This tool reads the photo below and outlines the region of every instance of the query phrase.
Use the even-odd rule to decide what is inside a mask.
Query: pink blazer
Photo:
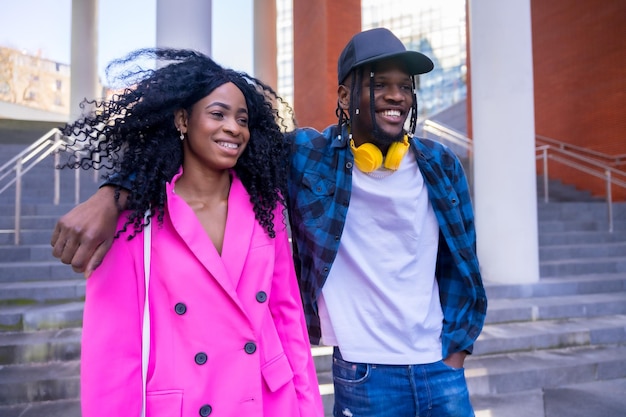
[[[323,416],[323,409],[282,212],[276,211],[277,238],[271,240],[255,219],[248,194],[239,180],[234,177],[229,197],[227,221],[222,256],[218,254],[190,207],[172,191],[180,172],[167,187],[167,205],[163,226],[152,218],[152,255],[149,297],[151,306],[151,352],[148,370],[147,395],[147,417],[204,416],[266,416],[270,417]],[[116,240],[101,265],[88,280],[84,316],[81,361],[81,397],[83,417],[139,416],[141,404],[141,321],[144,297],[143,236],[139,235],[129,241],[126,233]]]

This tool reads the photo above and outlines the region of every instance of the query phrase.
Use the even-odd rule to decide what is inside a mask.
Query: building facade
[[[267,7],[268,1],[276,4],[276,54],[255,56],[255,65],[275,65],[277,69],[276,89],[294,108],[299,124],[322,129],[335,122],[336,92],[336,60],[342,48],[353,34],[363,29],[384,26],[392,30],[408,47],[426,53],[435,63],[435,70],[419,78],[418,105],[420,119],[431,118],[442,110],[458,104],[465,107],[467,136],[473,137],[472,94],[468,7],[480,5],[470,0],[391,0],[384,2],[372,0],[345,0],[341,2],[326,0],[254,0],[255,7]],[[585,0],[528,0],[531,6],[532,66],[535,134],[565,145],[588,150],[591,155],[600,155],[608,169],[626,171],[626,70],[626,54],[624,50],[624,29],[626,22],[626,1],[608,0],[595,4]],[[66,119],[71,105],[70,66],[0,47],[0,109],[21,107],[35,109]],[[595,197],[606,197],[608,193],[605,175],[587,175],[578,169],[551,160],[548,176],[591,192]],[[179,33],[168,9],[159,7],[165,17],[156,31],[161,34]],[[626,200],[626,188],[613,186],[612,197],[616,200]],[[193,30],[193,39],[210,39],[210,35]],[[90,91],[96,81],[89,79],[83,91]],[[498,55],[490,65],[497,67],[502,63]],[[80,75],[90,71],[86,67],[74,69]],[[537,173],[543,174],[543,163],[537,162]],[[480,7],[497,8],[494,3],[485,3]],[[158,4],[167,5],[170,1],[160,0]],[[264,30],[273,25],[268,20]],[[85,2],[72,2],[77,7]],[[77,14],[91,12],[80,9]],[[76,60],[80,67],[85,60]]]
[[[334,122],[335,98],[331,87],[322,98],[322,91],[310,85],[335,85],[336,57],[349,37],[360,30],[383,26],[389,28],[410,48],[426,54],[435,62],[435,68],[431,73],[421,76],[418,94],[419,119],[429,118],[457,103],[466,107],[466,134],[472,138],[471,86],[468,31],[468,0],[426,0],[417,2],[409,0],[390,0],[383,3],[375,0],[347,1],[338,9],[327,1],[315,1],[303,6],[301,1],[278,0],[278,91],[294,104],[300,123],[320,128]],[[616,171],[626,171],[626,55],[624,44],[624,28],[626,24],[626,1],[610,0],[595,4],[585,0],[563,0],[553,1],[531,0],[532,61],[535,131],[538,138],[545,137],[562,147],[581,148],[580,154],[600,160],[611,172],[612,177],[626,183],[626,179]],[[605,168],[593,167],[594,175],[585,173],[583,168],[574,168],[551,158],[548,173],[551,178],[590,192],[595,197],[606,198],[608,194]],[[321,28],[313,34],[326,36],[312,41],[294,37],[312,22]],[[626,200],[626,188],[614,184],[611,188],[612,199],[619,201]],[[543,175],[544,163],[538,158],[537,173]],[[319,72],[326,72],[322,82],[317,77]],[[499,66],[497,58],[491,65]],[[319,50],[311,51],[313,44]]]
[[[467,95],[466,58],[466,33],[465,0],[426,0],[417,2],[413,0],[391,0],[384,2],[373,0],[363,0],[354,4],[359,10],[353,9],[354,14],[361,13],[360,26],[353,32],[347,32],[348,37],[357,31],[380,27],[386,27],[396,34],[409,49],[418,50],[431,58],[435,64],[435,68],[428,76],[420,77],[419,83],[418,104],[419,118],[424,119],[457,103],[465,100]],[[288,102],[294,102],[294,81],[293,2],[289,0],[277,0],[277,32],[278,46],[277,55],[278,73],[277,90]],[[315,123],[316,127],[321,127],[321,123]]]
[[[28,108],[40,110],[65,116],[69,115],[70,97],[70,66],[42,58],[36,55],[30,55],[11,48],[0,47],[0,101],[10,105],[24,106]]]

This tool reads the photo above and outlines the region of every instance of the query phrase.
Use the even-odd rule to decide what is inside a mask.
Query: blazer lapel
[[[204,231],[200,223],[195,214],[185,201],[174,193],[174,184],[179,175],[177,175],[171,182],[167,184],[167,203],[170,220],[177,233],[188,247],[193,254],[214,279],[219,283],[224,290],[234,301],[241,308],[236,292],[236,286],[228,270],[225,265],[226,260],[219,255],[215,247],[208,236]],[[228,217],[230,217],[230,210],[235,204],[231,203],[231,198],[229,195],[229,212]]]
[[[241,182],[233,172],[233,180],[229,196],[227,221],[222,252],[222,259],[235,287],[237,286],[248,257],[253,233],[255,227],[260,227],[256,221],[252,205],[249,195]]]

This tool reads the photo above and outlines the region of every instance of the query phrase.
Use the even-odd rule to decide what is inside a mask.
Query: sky
[[[71,0],[0,0],[0,45],[24,51],[30,54],[40,53],[41,57],[65,64],[70,64],[71,8]],[[111,60],[122,56],[135,49],[155,46],[156,0],[99,0],[98,57],[99,74],[103,77],[106,64]],[[222,65],[253,73],[252,38],[252,0],[213,0],[212,33],[212,57]]]

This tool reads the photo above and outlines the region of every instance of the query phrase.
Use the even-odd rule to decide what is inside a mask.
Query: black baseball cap
[[[412,75],[427,73],[433,69],[434,65],[430,58],[420,52],[407,50],[403,43],[389,30],[385,28],[376,28],[358,33],[352,37],[340,55],[338,62],[338,83],[341,84],[352,70],[360,65],[391,58],[400,58],[406,65],[408,72]]]

